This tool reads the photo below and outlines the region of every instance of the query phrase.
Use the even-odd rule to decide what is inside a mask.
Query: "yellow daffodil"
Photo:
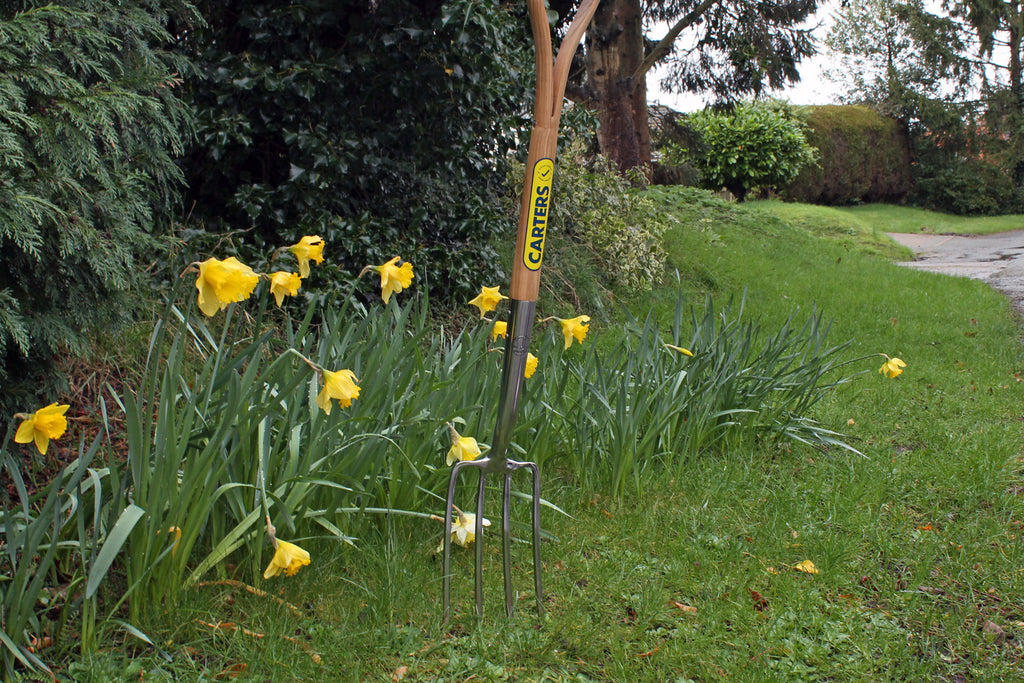
[[[674,345],[665,343],[664,346],[669,349],[673,350],[686,356],[691,357],[694,355],[693,352],[688,349]]]
[[[586,315],[582,315],[571,319],[565,319],[555,318],[560,322],[565,340],[565,350],[571,347],[574,338],[582,343],[587,333],[589,326],[590,317]]]
[[[298,243],[287,248],[295,255],[298,262],[299,268],[299,273],[301,278],[306,278],[310,275],[309,262],[311,260],[318,264],[322,263],[324,260],[323,252],[325,244],[323,239],[317,235],[302,237]]]
[[[70,405],[60,405],[54,403],[38,410],[33,415],[21,415],[24,419],[15,434],[15,443],[28,443],[34,441],[40,453],[46,455],[50,439],[59,439],[65,432],[68,424],[65,415]]]
[[[301,278],[297,275],[293,273],[281,271],[277,271],[270,275],[270,291],[274,295],[277,306],[281,306],[285,296],[296,296],[301,285]]]
[[[498,303],[502,300],[509,298],[499,293],[500,287],[482,287],[480,293],[468,303],[478,307],[483,318],[487,312],[494,311]]]
[[[459,512],[452,525],[452,542],[464,547],[468,547],[475,539],[476,519],[475,514]],[[490,520],[483,518],[482,527],[487,527],[491,524]]]
[[[524,377],[528,379],[535,373],[539,362],[538,358],[531,353],[528,352],[524,373]]]
[[[496,341],[498,337],[505,338],[507,333],[507,322],[503,321],[496,321],[492,329],[491,334],[491,338],[492,342]]]
[[[341,408],[345,408],[351,405],[351,401],[359,397],[360,387],[356,384],[358,380],[351,370],[344,369],[336,372],[325,370],[322,373],[324,385],[316,400],[317,404],[326,414],[330,415],[332,406],[332,399],[337,399]]]
[[[310,555],[307,551],[296,545],[285,541],[275,540],[276,546],[274,555],[263,575],[266,580],[282,573],[286,576],[294,576],[302,567],[310,564],[311,560]]]
[[[449,466],[458,461],[467,461],[474,460],[480,456],[481,450],[475,438],[461,436],[449,422],[448,427],[452,445],[447,454],[446,461],[446,465]]]
[[[385,264],[378,266],[368,266],[367,269],[375,270],[380,276],[381,295],[385,305],[389,302],[391,295],[409,287],[414,276],[412,264],[407,261],[400,266],[396,264],[402,259],[398,256],[393,258]]]
[[[258,283],[259,278],[253,270],[233,257],[222,260],[211,258],[199,264],[199,274],[196,281],[198,293],[198,305],[205,315],[212,316],[232,303],[242,301],[249,297]]]
[[[900,375],[906,366],[905,362],[898,358],[891,358],[884,354],[883,354],[887,360],[879,370],[879,373],[884,375],[889,378],[894,378]]]

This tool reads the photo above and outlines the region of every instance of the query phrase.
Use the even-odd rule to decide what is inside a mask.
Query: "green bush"
[[[959,215],[994,215],[1014,212],[1016,197],[1012,178],[1003,170],[982,160],[961,159],[954,163],[934,170],[933,176],[918,178],[915,200],[929,208]]]
[[[785,198],[808,203],[839,205],[862,201],[899,203],[905,199],[912,188],[912,172],[909,140],[896,121],[862,106],[827,105],[805,109],[809,143],[820,151],[819,166],[806,166],[784,190]]]
[[[265,252],[265,245],[295,242],[300,235],[319,234],[331,245],[330,257],[339,269],[321,274],[340,284],[368,263],[382,263],[397,254],[414,263],[434,298],[461,300],[479,286],[472,274],[501,267],[490,237],[514,231],[499,209],[507,158],[528,134],[533,62],[525,15],[491,0],[418,3],[405,0],[312,0],[296,3],[203,0],[198,4],[209,24],[207,29],[189,32],[181,48],[195,61],[200,77],[189,82],[190,100],[197,110],[199,142],[185,163],[193,220],[212,233],[245,230],[242,255]]]
[[[815,162],[814,148],[807,141],[804,125],[784,108],[775,104],[740,104],[728,113],[707,110],[690,115],[687,122],[700,136],[703,150],[699,154],[692,150],[669,146],[666,156],[674,166],[690,161],[700,172],[702,185],[708,189],[717,190],[724,186],[740,201],[754,188],[772,189],[790,182],[802,168]]]
[[[131,0],[115,4],[93,0],[76,0],[54,5],[36,1],[0,4],[0,381],[5,385],[0,404],[11,400],[17,390],[8,379],[26,380],[21,391],[31,393],[46,376],[54,356],[83,350],[83,332],[93,326],[109,327],[125,320],[132,309],[130,293],[143,269],[139,258],[153,245],[152,232],[158,215],[170,206],[182,177],[172,157],[182,151],[191,116],[178,97],[180,74],[187,72],[185,63],[159,49],[170,38],[164,27],[168,19],[157,3]]]

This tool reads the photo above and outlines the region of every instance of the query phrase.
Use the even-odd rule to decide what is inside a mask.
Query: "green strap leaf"
[[[135,504],[130,504],[121,514],[106,539],[89,573],[85,595],[86,599],[92,598],[117,555],[120,551],[134,527],[146,512]]]

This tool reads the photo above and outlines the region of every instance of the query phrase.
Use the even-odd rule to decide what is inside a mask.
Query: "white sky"
[[[833,7],[837,0],[824,0],[819,6],[819,10],[806,24],[815,27],[813,34],[819,54],[804,60],[798,66],[802,81],[784,90],[767,93],[773,97],[786,100],[793,104],[802,105],[813,104],[817,105],[834,103],[842,87],[824,77],[824,70],[833,66],[833,62],[823,42],[831,22]],[[661,91],[660,84],[663,70],[655,69],[648,73],[648,98],[650,102],[661,104],[682,112],[696,111],[708,104],[702,97],[695,95],[678,95]]]

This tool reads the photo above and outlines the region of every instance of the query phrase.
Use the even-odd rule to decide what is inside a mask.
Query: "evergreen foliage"
[[[306,233],[325,237],[330,260],[340,268],[320,273],[339,282],[369,263],[383,263],[396,254],[413,263],[433,295],[462,297],[479,286],[479,272],[496,278],[501,267],[490,236],[515,229],[501,214],[499,198],[508,154],[525,140],[533,81],[533,56],[524,13],[514,17],[496,2],[384,0],[373,4],[359,0],[316,0],[294,3],[207,0],[199,4],[209,28],[188,34],[181,46],[197,65],[201,76],[189,84],[197,114],[199,143],[186,162],[193,218],[211,232],[246,230],[241,249],[262,253],[263,245],[293,242]]]
[[[828,75],[848,87],[844,102],[864,104],[896,120],[906,135],[915,178],[911,200],[930,208],[960,214],[988,214],[1019,211],[1019,188],[1024,178],[1024,140],[1021,115],[1021,46],[1021,15],[1013,3],[961,1],[937,6],[916,0],[856,0],[842,5],[826,42],[839,57],[841,64]]]
[[[171,38],[165,29],[168,10],[155,0],[127,0],[116,4],[95,0],[69,0],[54,5],[31,1],[0,4],[0,380],[38,380],[57,353],[74,353],[82,348],[83,332],[90,327],[123,322],[130,310],[128,291],[139,282],[140,255],[155,242],[152,237],[156,217],[169,207],[182,177],[172,158],[182,152],[191,117],[177,93],[185,63],[158,47]],[[5,391],[11,396],[11,382],[4,381]]]
[[[816,160],[816,152],[806,139],[806,126],[782,105],[753,103],[742,104],[727,112],[705,110],[688,116],[688,125],[699,135],[703,149],[701,155],[691,154],[689,150],[670,146],[666,151],[670,163],[691,163],[700,170],[702,182],[708,189],[717,190],[724,186],[742,203],[749,191],[755,188],[771,189],[788,184],[802,168]]]
[[[819,165],[805,167],[785,191],[786,197],[800,202],[839,205],[862,201],[869,202],[902,202],[912,190],[912,172],[908,136],[897,122],[864,106],[846,105],[828,105],[808,108],[805,115],[808,128],[808,142],[819,150]]]

